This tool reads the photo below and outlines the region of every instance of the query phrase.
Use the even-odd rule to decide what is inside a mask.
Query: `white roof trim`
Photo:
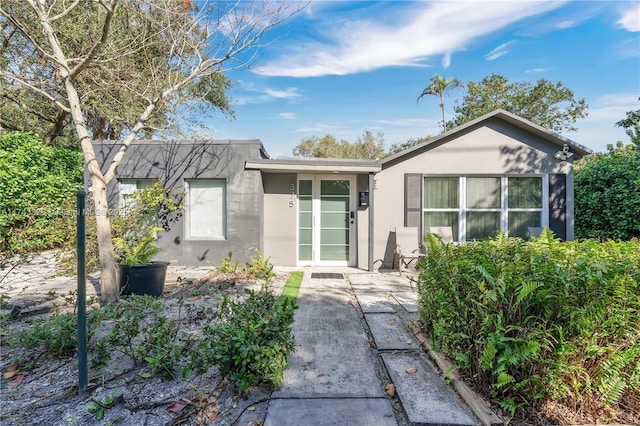
[[[501,109],[497,109],[476,119],[468,122],[419,144],[390,156],[381,160],[381,164],[386,164],[412,152],[423,149],[443,139],[456,134],[491,118],[498,118],[503,120],[531,133],[539,136],[557,145],[561,148],[564,144],[568,145],[580,157],[590,154],[592,150],[555,132],[548,130],[541,126],[505,110]]]
[[[244,168],[251,169],[257,169],[266,172],[312,172],[335,173],[378,173],[381,169],[380,164],[350,164],[346,163],[340,164],[336,162],[327,163],[306,161],[302,162],[279,162],[276,160],[268,160],[264,161],[247,161]]]

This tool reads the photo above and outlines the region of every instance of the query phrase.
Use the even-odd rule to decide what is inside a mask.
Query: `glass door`
[[[348,176],[319,176],[298,179],[298,263],[302,265],[335,266],[347,266],[352,264],[355,216],[353,185],[353,178]]]

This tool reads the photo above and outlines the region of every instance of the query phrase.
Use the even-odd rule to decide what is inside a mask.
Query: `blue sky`
[[[261,139],[271,156],[290,156],[295,145],[306,137],[330,135],[353,142],[366,130],[383,133],[386,147],[415,138],[439,134],[438,121],[441,115],[437,98],[430,95],[415,102],[433,74],[456,77],[464,82],[478,82],[492,73],[504,75],[511,82],[544,79],[561,82],[589,104],[589,116],[576,122],[579,132],[566,132],[565,136],[596,151],[605,151],[607,144],[629,139],[614,123],[625,117],[625,112],[640,107],[640,0],[615,1],[492,1],[478,2],[389,1],[373,2],[311,1],[303,11],[273,31],[268,45],[248,69],[231,73],[235,121],[216,113],[206,124],[213,129],[213,137],[221,139]],[[445,101],[447,118],[451,118],[456,99],[461,100],[464,92],[456,91]]]

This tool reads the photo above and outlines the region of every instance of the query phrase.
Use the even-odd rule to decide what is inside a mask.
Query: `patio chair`
[[[429,232],[439,237],[442,242],[446,244],[454,242],[453,237],[452,227],[444,226],[442,227],[430,227]]]
[[[423,245],[421,244],[417,227],[395,227],[396,242],[395,255],[397,256],[398,262],[399,275],[402,277],[403,267],[408,267],[415,259],[416,261],[425,256],[423,249]]]

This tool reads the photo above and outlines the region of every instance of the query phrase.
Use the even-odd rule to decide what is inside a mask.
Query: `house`
[[[168,258],[187,264],[198,264],[206,259],[219,262],[231,248],[244,261],[257,247],[277,265],[353,266],[370,270],[392,266],[396,226],[417,227],[422,236],[433,226],[451,227],[455,241],[466,242],[503,232],[528,239],[528,227],[548,227],[561,239],[573,240],[573,161],[591,153],[589,149],[504,110],[497,110],[418,145],[379,161],[295,158],[270,159],[259,141],[138,142],[118,171],[118,184],[109,186],[111,202],[115,204],[118,194],[145,183],[144,179],[161,179],[167,186],[185,193],[185,215],[176,219],[176,225],[161,241],[169,253]],[[96,143],[105,160],[110,156],[105,144]]]

